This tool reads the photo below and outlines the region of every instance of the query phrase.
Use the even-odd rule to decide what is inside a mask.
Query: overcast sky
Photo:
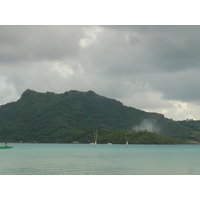
[[[119,100],[125,105],[133,107],[150,112],[157,112],[175,120],[196,119],[200,119],[200,93],[199,89],[200,81],[200,26],[60,26],[0,26],[0,103],[1,105],[18,100],[24,91],[28,88],[39,92],[49,92],[61,93],[71,90],[87,91],[92,90],[100,95]]]

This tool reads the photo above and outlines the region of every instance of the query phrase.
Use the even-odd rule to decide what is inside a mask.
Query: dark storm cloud
[[[108,72],[114,73],[114,72],[118,73],[118,71],[127,74],[132,71],[133,73],[148,72],[156,72],[160,71],[167,72],[181,71],[190,68],[198,68],[200,64],[199,53],[200,42],[198,34],[199,32],[199,27],[188,27],[164,26],[143,27],[139,30],[140,27],[131,26],[131,28],[128,28],[124,27],[116,28],[104,27],[104,32],[97,39],[94,46],[92,48],[93,52],[89,52],[92,54],[92,60],[96,66],[100,66]]]
[[[200,59],[199,55],[200,51],[200,39],[199,35],[200,31],[200,26],[127,26],[113,26],[109,27],[104,27],[104,32],[98,37],[94,47],[92,47],[94,51],[91,52],[93,64],[97,68],[93,69],[101,73],[108,78],[110,77],[117,82],[122,82],[126,80],[137,83],[139,81],[147,83],[157,91],[162,93],[162,97],[168,100],[180,100],[194,102],[200,98],[197,86],[200,82],[194,71],[187,71],[190,70],[195,69],[197,74],[200,66]]]
[[[199,53],[200,53],[200,26],[113,26],[115,27],[109,26],[108,28],[112,30],[119,31],[120,35],[127,34],[134,34],[137,38],[138,44],[140,41],[140,48],[135,52],[129,52],[133,55],[132,59],[133,63],[139,63],[140,67],[145,66],[145,69],[151,68],[151,70],[162,71],[175,71],[184,70],[188,68],[195,68],[199,67],[200,63]],[[141,50],[138,57],[136,57],[138,50]],[[148,68],[146,67],[148,64]]]
[[[152,76],[152,80],[149,81],[153,86],[155,88],[163,94],[163,98],[167,100],[181,100],[187,102],[192,102],[198,104],[199,104],[200,97],[199,90],[198,86],[200,83],[199,77],[200,69],[188,69],[188,70],[172,73],[174,74],[160,74],[160,78],[158,74],[156,78],[156,76]],[[158,82],[159,80],[160,84],[158,86]]]
[[[187,108],[184,102],[199,105],[200,94],[198,91],[198,86],[200,82],[198,75],[200,71],[200,26],[0,26],[0,87],[1,91],[10,91],[10,95],[5,98],[1,95],[5,102],[17,94],[18,98],[24,90],[28,88],[43,92],[50,91],[58,93],[73,89],[87,91],[91,89],[100,94],[112,98],[116,98],[134,107],[149,109],[158,109],[163,110],[175,108],[179,109],[179,101],[182,107]],[[178,109],[176,113],[181,113]]]

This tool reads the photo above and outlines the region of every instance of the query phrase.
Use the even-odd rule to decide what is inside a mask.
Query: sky
[[[46,92],[63,93],[70,90],[87,91],[92,90],[96,93],[103,96],[120,101],[125,105],[149,112],[155,112],[163,114],[168,118],[176,120],[182,120],[191,119],[200,120],[200,94],[199,90],[200,80],[199,76],[200,72],[200,26],[171,26],[151,25],[147,26],[131,25],[106,25],[102,26],[98,25],[63,25],[41,26],[34,25],[16,26],[8,26],[0,25],[0,105],[18,100],[26,89],[30,89],[39,92]]]

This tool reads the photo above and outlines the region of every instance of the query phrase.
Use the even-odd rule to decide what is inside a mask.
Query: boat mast
[[[97,140],[98,134],[98,129],[96,129],[96,131],[94,133],[94,141],[95,141],[94,145],[96,148],[97,144]]]
[[[126,147],[128,147],[128,139],[127,132],[125,132],[126,143]]]

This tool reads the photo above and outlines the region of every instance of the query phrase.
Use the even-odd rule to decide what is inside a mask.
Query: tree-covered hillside
[[[160,137],[167,136],[171,138],[178,138],[184,141],[193,140],[200,141],[199,132],[200,122],[197,122],[198,126],[193,124],[174,121],[166,118],[161,114],[145,112],[131,107],[124,106],[121,102],[98,95],[94,91],[82,92],[73,90],[62,94],[57,94],[49,92],[45,93],[36,92],[28,89],[24,92],[19,100],[5,105],[0,106],[0,141],[19,141],[28,142],[32,141],[43,142],[71,142],[75,141],[86,142],[93,142],[93,132],[97,127],[99,130],[99,141],[106,142],[113,140],[110,138],[116,138],[117,134],[121,134],[119,137],[123,140],[125,131],[131,132],[135,134],[143,131],[156,133]],[[118,137],[114,142],[121,141]],[[106,141],[105,137],[111,137]]]

